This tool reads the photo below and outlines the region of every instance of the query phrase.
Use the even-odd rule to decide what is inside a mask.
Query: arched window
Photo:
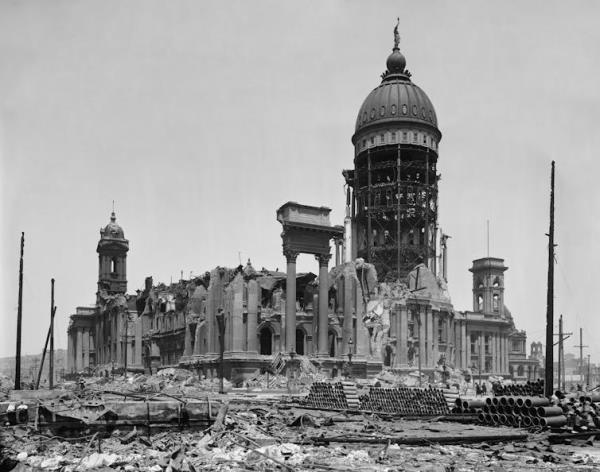
[[[296,353],[299,355],[305,355],[305,333],[303,329],[296,329]]]
[[[499,288],[500,286],[500,281],[498,277],[497,276],[494,280],[493,285],[494,288]]]
[[[517,376],[522,377],[524,374],[524,367],[521,365],[519,365],[517,371]]]
[[[117,271],[117,258],[113,258],[111,259],[110,268],[110,272],[112,273],[116,273]]]
[[[499,310],[499,296],[498,294],[494,294],[493,297],[493,310],[494,312],[498,312]]]
[[[478,295],[477,299],[478,311],[483,311],[483,297],[482,295]]]
[[[329,353],[330,357],[335,357],[336,353],[336,334],[334,331],[330,330],[328,333],[329,349]]]
[[[260,331],[259,335],[260,353],[262,355],[272,355],[272,331],[269,326],[264,326]]]
[[[385,348],[383,362],[384,366],[391,366],[392,362],[392,358],[393,350],[391,346],[387,345]]]

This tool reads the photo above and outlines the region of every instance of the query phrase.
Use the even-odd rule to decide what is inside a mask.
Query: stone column
[[[68,330],[68,340],[67,361],[67,373],[72,373],[74,370],[74,361],[73,363],[74,357],[73,341],[72,332]]]
[[[439,312],[435,312],[437,313],[432,313],[432,352],[433,353],[432,358],[432,365],[436,366],[438,358],[439,347],[439,341],[438,336],[439,324],[441,321],[439,318]]]
[[[485,348],[484,335],[483,331],[479,331],[479,344],[478,348],[479,364],[479,374],[485,372]],[[480,377],[481,380],[481,374],[479,377]]]
[[[232,283],[233,292],[232,295],[233,298],[232,305],[231,319],[232,341],[231,351],[236,352],[243,352],[244,345],[243,306],[243,299],[244,283],[242,275],[238,272]]]
[[[328,342],[328,328],[329,324],[328,311],[328,297],[329,291],[328,268],[328,263],[330,258],[330,254],[317,255],[316,257],[319,263],[319,290],[318,323],[318,357],[326,357],[329,355]],[[336,240],[336,255],[338,252],[338,243]]]
[[[426,316],[424,312],[424,307],[417,305],[417,327],[419,331],[419,337],[418,341],[419,349],[419,357],[421,364],[422,368],[426,366]]]
[[[250,280],[248,283],[247,318],[247,352],[258,353],[257,321],[258,317],[259,289],[258,283],[254,280]]]
[[[87,327],[83,332],[83,344],[82,349],[83,359],[82,363],[84,369],[87,369],[90,365],[89,348],[90,350],[90,335],[89,330]]]
[[[406,305],[399,305],[399,314],[400,322],[399,333],[397,343],[397,353],[399,365],[402,367],[406,366],[408,363],[408,358],[407,354],[408,346],[408,324],[407,309]]]
[[[460,337],[461,343],[460,347],[461,351],[461,364],[464,369],[469,368],[468,359],[468,344],[466,326],[466,321],[461,319],[460,326]]]
[[[343,309],[344,317],[343,321],[342,342],[341,352],[338,355],[338,357],[347,357],[349,350],[349,340],[353,337],[354,331],[353,324],[354,306],[352,294],[353,294],[353,279],[349,270],[345,270],[344,277],[344,298]],[[356,342],[354,338],[352,343]]]
[[[285,336],[285,343],[286,353],[296,352],[296,260],[299,253],[287,250],[283,253],[286,257],[287,263],[286,294],[286,310],[285,315],[286,319]]]
[[[188,357],[192,355],[192,351],[191,332],[190,325],[186,323],[185,327],[184,344],[184,348],[183,357]]]
[[[427,326],[427,366],[432,367],[435,365],[433,359],[433,319],[430,305],[425,307],[426,312]]]
[[[135,323],[135,346],[134,361],[135,365],[142,366],[142,337],[143,327],[142,325],[143,321],[143,317],[138,317]]]
[[[75,355],[75,367],[77,372],[83,371],[83,336],[82,329],[78,327],[76,332],[77,332],[76,344]]]
[[[369,349],[370,341],[368,330],[362,321],[364,316],[364,307],[362,295],[362,290],[358,284],[354,293],[354,297],[353,301],[356,308],[356,318],[357,322],[356,327],[356,333],[355,348],[356,356],[365,357],[369,356],[370,352],[370,347]]]
[[[472,365],[471,352],[471,336],[470,331],[466,329],[466,321],[465,324],[465,351],[466,355],[465,358],[466,366],[465,368],[471,369]]]
[[[497,333],[495,332],[491,334],[492,357],[492,369],[494,374],[497,374],[499,370],[497,362],[498,358],[497,349]]]
[[[116,357],[115,366],[124,365],[122,354],[122,345],[124,337],[124,332],[122,320],[122,313],[118,312],[116,316],[115,321],[115,328],[116,350]]]

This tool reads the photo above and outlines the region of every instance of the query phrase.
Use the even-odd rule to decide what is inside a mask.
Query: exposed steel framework
[[[356,246],[357,256],[375,265],[378,274],[385,279],[404,279],[417,264],[423,263],[433,269],[436,259],[436,238],[438,207],[438,194],[437,155],[432,149],[414,144],[391,144],[366,149],[355,157],[355,170],[344,172],[348,185],[353,188],[355,202]]]

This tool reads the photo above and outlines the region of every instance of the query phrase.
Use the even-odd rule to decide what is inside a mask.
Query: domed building
[[[374,264],[381,280],[399,279],[405,281],[409,272],[421,262],[436,273],[436,242],[438,238],[437,216],[438,178],[437,170],[438,148],[442,135],[438,127],[436,112],[427,94],[411,80],[411,74],[406,68],[406,59],[399,49],[399,37],[395,29],[395,44],[386,64],[380,85],[370,92],[359,109],[352,141],[354,148],[354,169],[342,172],[353,195],[348,197],[353,203],[351,214],[353,220],[352,255]]]

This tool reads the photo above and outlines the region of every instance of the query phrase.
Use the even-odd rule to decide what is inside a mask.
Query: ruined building
[[[67,373],[91,372],[106,373],[111,372],[116,368],[141,368],[141,332],[142,325],[135,309],[135,300],[127,296],[126,260],[129,249],[129,242],[124,236],[123,228],[116,223],[116,217],[113,210],[109,223],[100,230],[100,239],[97,246],[99,261],[98,281],[95,306],[90,307],[77,307],[76,313],[70,317],[68,333]]]
[[[493,374],[525,379],[535,376],[534,362],[525,358],[525,333],[516,329],[511,313],[504,305],[504,260],[490,257],[473,261],[473,311],[455,311],[447,289],[447,238],[438,226],[438,161],[441,136],[434,107],[424,91],[413,83],[396,38],[381,81],[360,106],[352,141],[354,148],[354,168],[342,171],[347,187],[344,226],[332,225],[329,209],[287,202],[275,214],[282,227],[282,251],[286,261],[286,273],[254,268],[251,263],[235,268],[217,267],[201,276],[167,285],[154,285],[150,277],[136,296],[126,296],[126,255],[130,245],[114,219],[102,231],[98,248],[100,269],[96,307],[78,309],[69,326],[69,355],[71,371],[125,368],[152,371],[165,366],[186,366],[208,376],[217,375],[222,340],[225,375],[237,383],[266,370],[276,370],[298,355],[328,375],[349,369],[355,376],[367,376],[385,368],[400,372],[420,370],[426,374],[454,367],[484,378]],[[315,273],[296,274],[296,259],[301,253],[315,256]]]

